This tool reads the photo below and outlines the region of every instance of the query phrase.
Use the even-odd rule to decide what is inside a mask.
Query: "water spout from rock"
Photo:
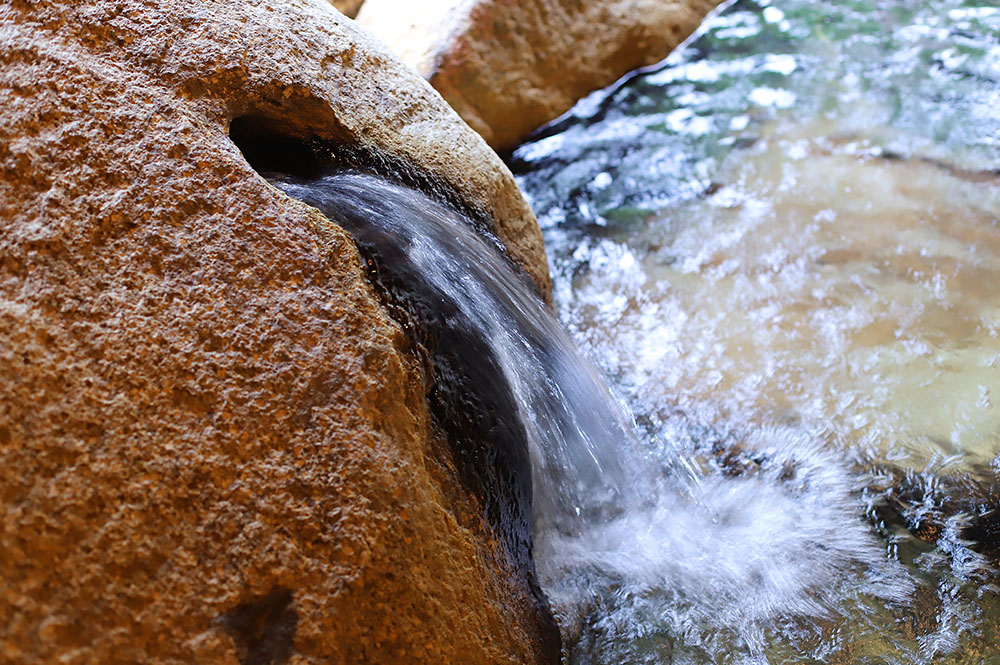
[[[641,644],[644,657],[663,662],[662,647],[678,638],[702,655],[738,650],[759,656],[776,617],[828,616],[859,587],[889,603],[905,601],[913,588],[881,554],[866,524],[857,518],[859,502],[849,472],[806,431],[775,427],[729,435],[723,447],[730,472],[702,477],[674,442],[643,433],[535,291],[500,250],[498,242],[454,210],[422,193],[369,175],[336,173],[311,179],[271,178],[283,191],[315,207],[351,233],[371,266],[373,277],[404,311],[402,321],[432,360],[439,418],[453,437],[466,438],[464,468],[495,495],[490,511],[496,524],[517,515],[529,492],[509,461],[530,456],[534,554],[540,580],[555,607],[564,634],[580,662],[619,662]]]
[[[503,420],[513,415],[527,445],[533,471],[533,508],[537,530],[553,528],[569,533],[578,531],[582,522],[635,501],[636,479],[648,470],[630,466],[641,448],[629,413],[611,393],[592,364],[583,357],[526,277],[518,273],[497,246],[461,215],[421,193],[372,176],[344,172],[309,181],[274,180],[287,193],[314,206],[350,232],[361,247],[397,285],[393,292],[406,291],[410,300],[419,292],[421,318],[436,318],[432,355],[457,357],[443,372],[479,373],[483,366],[495,366],[496,374],[483,377],[493,391],[509,391],[513,399],[515,414],[491,414]],[[482,339],[484,346],[473,355],[447,344],[467,344]]]

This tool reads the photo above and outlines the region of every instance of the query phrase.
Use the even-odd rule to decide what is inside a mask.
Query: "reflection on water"
[[[888,158],[864,139],[840,136],[828,122],[785,130],[767,126],[752,149],[736,152],[720,168],[710,194],[650,219],[639,247],[606,239],[582,243],[589,267],[573,284],[574,319],[593,348],[604,343],[629,350],[612,368],[626,382],[671,397],[672,404],[712,422],[722,415],[746,421],[825,423],[836,441],[860,443],[883,458],[918,468],[937,458],[959,455],[963,465],[989,464],[997,453],[1000,418],[1000,335],[1000,177],[965,173],[926,160]],[[622,276],[622,263],[631,264],[630,275]]]
[[[545,227],[562,321],[611,378],[649,436],[651,461],[690,455],[699,469],[700,482],[670,481],[675,489],[571,542],[540,533],[537,556],[577,662],[741,662],[1000,663],[1000,328],[1000,9],[987,2],[893,0],[821,2],[736,2],[709,20],[698,38],[664,63],[589,99],[513,154],[511,163]]]

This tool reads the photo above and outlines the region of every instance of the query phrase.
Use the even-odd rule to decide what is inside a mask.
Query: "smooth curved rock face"
[[[586,94],[611,84],[629,71],[661,60],[695,30],[704,17],[720,0],[490,0],[432,0],[424,3],[405,0],[366,0],[356,19],[399,53],[405,62],[425,77],[476,131],[498,150],[510,149],[534,129],[562,114]]]
[[[364,0],[328,0],[333,6],[347,16],[352,18],[356,16]]]
[[[0,661],[7,663],[547,663],[559,658],[555,629],[533,590],[529,571],[515,564],[476,497],[463,490],[442,428],[428,415],[427,378],[405,333],[385,312],[350,238],[312,209],[281,194],[254,171],[227,135],[234,116],[265,117],[294,135],[353,145],[356,151],[429,174],[467,206],[491,216],[511,253],[545,288],[547,281],[540,233],[505,167],[425,83],[323,1],[193,0],[99,2],[16,0],[0,5]]]

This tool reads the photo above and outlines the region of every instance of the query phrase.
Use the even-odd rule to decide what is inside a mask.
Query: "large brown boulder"
[[[607,86],[631,70],[660,61],[697,28],[702,19],[720,0],[450,0],[366,0],[356,19],[399,53],[405,62],[425,77],[476,131],[498,150],[509,149],[534,129],[562,114],[587,93]]]
[[[252,169],[228,134],[235,117],[251,142],[255,125],[325,146],[347,145],[373,163],[404,165],[492,223],[517,262],[548,288],[540,234],[507,169],[430,87],[372,39],[320,0],[103,0],[13,0],[0,5],[0,663],[532,663],[558,659],[558,637],[526,562],[526,513],[517,524],[496,525],[484,519],[483,495],[467,491],[444,431],[428,409],[429,377],[402,328],[388,316],[349,236],[315,211],[279,192]]]

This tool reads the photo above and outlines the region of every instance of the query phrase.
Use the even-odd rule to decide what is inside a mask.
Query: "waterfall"
[[[503,254],[498,241],[458,212],[423,193],[370,175],[342,172],[309,179],[269,176],[276,187],[311,205],[351,233],[401,319],[432,362],[442,425],[473,440],[463,462],[469,475],[486,475],[500,492],[514,492],[486,509],[501,526],[530,491],[504,463],[504,459],[530,458],[534,554],[540,581],[553,603],[573,659],[579,662],[667,662],[688,647],[693,662],[713,662],[711,653],[742,652],[758,663],[766,631],[780,629],[774,618],[829,615],[859,587],[887,602],[906,602],[912,588],[884,558],[859,514],[855,486],[845,467],[807,432],[772,426],[741,434],[736,450],[745,452],[741,469],[693,481],[692,463],[668,443],[640,437],[629,411],[611,392],[592,363],[584,357],[529,281]]]
[[[496,241],[477,231],[467,218],[422,193],[372,176],[354,173],[338,173],[306,182],[286,178],[273,180],[286,193],[314,206],[351,233],[363,251],[383,265],[404,288],[422,290],[422,300],[438,310],[422,314],[438,319],[437,348],[440,354],[460,354],[463,350],[445,348],[448,334],[460,345],[483,339],[483,348],[461,361],[455,372],[480,372],[482,365],[495,365],[498,375],[487,380],[502,381],[513,396],[516,422],[526,441],[532,469],[532,505],[537,530],[552,527],[565,532],[579,531],[582,522],[598,513],[621,509],[635,485],[636,468],[627,468],[625,450],[640,450],[630,415],[608,389],[594,366],[578,352],[573,342],[529,282],[500,251]]]

